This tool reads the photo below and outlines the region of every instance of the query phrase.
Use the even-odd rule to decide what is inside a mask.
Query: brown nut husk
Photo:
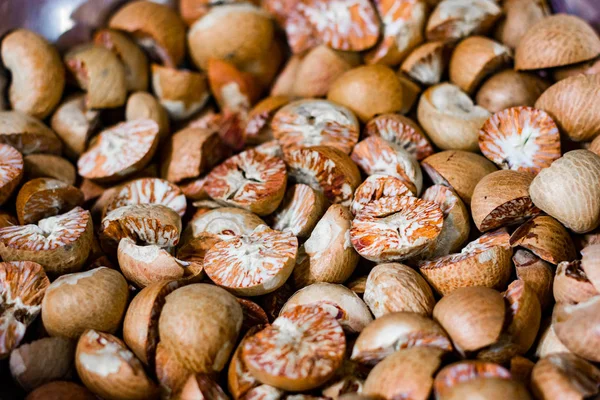
[[[593,243],[586,246],[581,250],[582,258],[581,262],[581,266],[590,281],[596,289],[600,288],[600,243]]]
[[[441,369],[437,374],[434,381],[434,391],[436,399],[456,399],[461,398],[456,394],[467,392],[472,389],[463,390],[463,385],[470,388],[473,383],[482,387],[486,386],[486,382],[494,382],[491,380],[504,380],[509,381],[511,377],[510,372],[503,367],[495,363],[478,360],[464,360],[448,365]],[[468,393],[478,399],[476,390],[475,393]]]
[[[175,357],[173,353],[166,349],[160,341],[156,347],[155,365],[156,376],[160,386],[162,396],[167,397],[171,396],[179,392],[179,391],[186,381],[194,372],[188,369]]]
[[[600,371],[593,365],[574,355],[565,353],[548,355],[537,362],[532,372],[531,381],[531,389],[534,395],[539,398],[581,399],[590,397],[598,394],[598,386],[600,382]]]
[[[555,307],[553,315],[553,323],[555,332],[559,340],[573,353],[585,359],[595,362],[600,361],[600,352],[597,345],[598,337],[595,333],[600,323],[600,296],[594,296],[594,297],[574,305],[563,303],[558,303]]]
[[[565,261],[573,261],[576,257],[575,247],[569,234],[563,226],[552,217],[544,216],[536,216],[519,227],[512,233],[510,241],[510,245],[513,247],[521,246],[529,250],[542,259],[555,265]]]
[[[516,346],[519,354],[525,354],[533,344],[536,338],[540,326],[541,316],[541,307],[536,292],[528,284],[521,280],[514,280],[508,287],[504,295],[510,310],[509,325],[505,328],[505,332]]]
[[[536,0],[532,1],[526,0],[509,0],[504,2],[503,7],[505,17],[497,29],[497,36],[503,44],[513,49],[517,47],[522,37],[524,36],[531,25],[537,22],[552,13],[546,1],[547,0]]]
[[[170,133],[170,126],[168,113],[165,109],[154,96],[146,92],[139,91],[131,94],[127,100],[125,112],[125,119],[128,121],[140,119],[150,119],[156,122],[159,127],[159,136],[161,140],[167,138]]]
[[[52,116],[51,121],[51,127],[63,141],[66,155],[74,160],[86,150],[89,138],[99,124],[99,120],[100,114],[98,110],[92,110],[86,106],[86,95],[80,94],[68,98],[58,107]]]

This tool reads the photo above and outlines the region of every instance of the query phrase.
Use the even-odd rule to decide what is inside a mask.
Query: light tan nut
[[[599,317],[600,301],[600,296],[594,296],[589,299],[574,305],[563,303],[558,303],[555,307],[553,314],[553,320],[554,330],[559,340],[573,353],[583,358],[593,362],[600,360],[600,352],[597,344],[598,338],[596,334],[600,321]]]
[[[552,75],[556,81],[560,81],[569,77],[574,76],[581,74],[590,75],[597,74],[600,70],[600,58],[597,58],[581,63],[556,68],[552,69]]]
[[[72,159],[76,158],[85,152],[89,138],[99,124],[99,119],[100,115],[99,111],[88,108],[85,95],[79,94],[67,98],[63,103],[58,106],[51,119],[51,127],[64,143],[65,151],[66,155]]]
[[[221,371],[225,366],[234,348],[242,323],[243,316],[241,308],[233,295],[222,289],[213,285],[203,284],[192,284],[178,289],[168,295],[159,319],[159,334],[164,347],[169,351],[188,369],[195,372],[203,372],[208,373]],[[202,332],[204,339],[199,342],[198,337],[198,332]],[[186,323],[182,324],[183,319]]]
[[[5,203],[16,189],[23,178],[24,168],[24,159],[20,152],[10,145],[4,144],[0,144],[0,205]]]
[[[366,136],[379,136],[389,142],[396,144],[415,157],[419,161],[431,155],[434,151],[431,145],[421,129],[415,122],[408,118],[398,114],[384,114],[379,115],[372,119],[366,124],[364,132]]]
[[[0,263],[0,298],[3,304],[0,316],[0,359],[7,358],[10,354],[21,342],[28,326],[37,316],[41,310],[41,304],[50,283],[41,265],[28,261]]]
[[[165,109],[159,102],[157,98],[147,92],[140,91],[132,93],[129,97],[126,104],[125,115],[126,122],[127,121],[142,119],[149,119],[155,121],[159,127],[159,137],[161,140],[167,138],[170,133],[170,126],[168,113]]]
[[[46,272],[53,277],[67,273],[79,271],[85,262],[90,252],[93,238],[92,218],[89,212],[79,207],[75,208],[63,214],[46,218],[38,221],[36,225],[32,224],[21,226],[11,226],[0,229],[0,254],[5,261],[33,261],[43,265]]]
[[[2,41],[1,50],[2,61],[4,65],[11,73],[12,82],[8,92],[11,108],[42,119],[49,115],[59,102],[65,85],[65,71],[58,53],[55,48],[42,37],[31,31],[23,29],[17,29],[6,35]]]
[[[496,35],[503,44],[513,49],[517,47],[520,41],[530,27],[545,17],[551,14],[551,10],[546,0],[537,0],[533,1],[523,0],[509,0],[503,3],[503,9],[505,16],[504,20],[497,26]]]
[[[29,180],[42,177],[54,178],[62,181],[70,185],[75,185],[76,179],[76,171],[74,166],[64,158],[55,155],[47,154],[31,154],[24,157],[24,166],[26,179]]]
[[[354,192],[361,182],[360,172],[349,156],[337,149],[323,146],[318,146],[305,149],[293,149],[284,153],[284,159],[287,166],[290,179],[298,183],[303,183],[324,194],[331,203],[350,206]]]
[[[435,40],[454,41],[469,36],[473,34],[486,33],[500,17],[502,13],[501,8],[492,0],[443,0],[437,4],[430,16],[426,28],[426,38],[430,41]]]
[[[228,400],[229,398],[218,384],[206,374],[196,374],[189,377],[179,394],[179,399],[184,400],[191,400],[201,398],[208,398],[216,400]]]
[[[520,246],[529,250],[542,259],[555,265],[563,261],[573,261],[576,257],[575,247],[571,238],[567,230],[557,221],[551,217],[545,216],[536,216],[525,223],[515,230],[511,236],[510,243],[512,247]]]
[[[518,249],[513,256],[513,262],[515,266],[517,278],[523,281],[536,292],[541,307],[543,313],[553,301],[553,295],[554,269],[551,264],[543,260],[526,250]]]
[[[561,353],[571,353],[558,338],[554,330],[554,327],[551,322],[551,318],[548,318],[543,324],[540,329],[540,335],[536,346],[535,352],[535,356],[539,358],[543,358],[550,354]]]
[[[283,285],[292,272],[297,252],[298,244],[297,240],[291,233],[272,230],[265,225],[260,225],[251,234],[239,236],[216,244],[207,252],[204,261],[204,269],[209,278],[218,285],[239,295],[250,296],[262,295],[273,291]]]
[[[115,332],[120,325],[126,309],[128,298],[128,285],[123,276],[117,271],[104,267],[101,267],[88,271],[64,275],[55,280],[48,288],[42,303],[42,319],[45,329],[50,335],[76,339],[87,329],[95,329],[105,332]]]
[[[342,328],[335,318],[318,305],[299,305],[282,314],[268,327],[247,339],[242,348],[242,358],[250,373],[263,383],[286,390],[297,391],[302,391],[318,387],[331,378],[341,364],[344,356],[346,341]]]
[[[143,169],[149,163],[157,148],[159,127],[154,121],[147,119],[120,123],[101,132],[85,153],[82,154],[77,163],[78,172],[82,177],[103,182],[112,182],[124,179],[128,176]]]
[[[427,400],[431,392],[435,373],[442,363],[442,357],[446,350],[430,347],[413,347],[400,350],[387,357],[373,368],[366,379],[363,389],[362,394],[382,398],[409,398],[417,400]]]
[[[408,196],[403,197],[385,197],[370,203],[364,207],[352,222],[350,233],[350,239],[353,246],[360,255],[369,260],[379,262],[400,261],[415,256],[424,251],[436,240],[442,230],[443,220],[443,213],[435,203]]]
[[[599,273],[600,269],[600,244],[596,243],[592,244],[589,244],[581,250],[582,257],[581,264],[582,269],[584,270],[588,278],[595,288],[600,288],[600,277]]]
[[[299,250],[293,273],[295,286],[299,288],[318,282],[343,283],[352,275],[358,263],[360,257],[354,249],[350,240],[350,232],[352,215],[347,208],[338,204],[330,206],[315,227],[310,236]]]
[[[449,61],[449,54],[448,49],[444,41],[434,41],[420,45],[411,52],[401,64],[400,70],[408,76],[422,85],[429,86],[437,84],[441,82],[442,76],[446,68]]]
[[[506,308],[502,295],[493,289],[477,286],[460,288],[445,296],[436,304],[433,313],[434,319],[446,330],[453,342],[455,348],[461,353],[479,350],[496,342],[500,336],[504,324]]]
[[[534,74],[522,72],[518,72],[511,69],[506,69],[493,75],[485,81],[477,92],[476,99],[477,104],[492,113],[496,113],[508,108],[520,106],[533,107],[540,95],[549,87],[549,83],[542,78]]]
[[[466,384],[477,382],[482,383],[486,381],[497,380],[511,380],[511,373],[503,367],[495,363],[477,360],[469,360],[467,361],[460,361],[446,366],[437,373],[434,382],[434,391],[436,399],[458,399],[457,392],[461,391],[460,387]]]
[[[180,64],[185,54],[185,25],[176,12],[166,5],[145,1],[136,1],[123,5],[112,17],[107,24],[111,28],[129,32],[140,45],[155,59],[159,60],[166,66],[173,68]]]
[[[420,98],[417,110],[418,120],[428,136],[436,146],[443,150],[455,150],[478,151],[478,131],[491,114],[483,108],[474,104],[470,97],[457,86],[449,83],[441,83],[427,89]]]
[[[517,279],[510,284],[504,294],[509,310],[508,324],[505,329],[505,333],[515,345],[519,354],[525,354],[532,346],[537,336],[540,325],[541,317],[541,307],[535,290],[522,280]]]
[[[0,111],[0,143],[11,145],[25,156],[34,153],[46,153],[59,155],[62,150],[62,143],[55,133],[51,130],[42,122],[36,118],[17,111]]]
[[[90,329],[83,333],[78,341],[75,358],[75,363],[78,374],[85,386],[96,394],[104,398],[129,400],[154,399],[158,398],[158,389],[156,385],[146,374],[142,364],[120,339],[109,334]]]
[[[171,351],[167,350],[162,342],[160,341],[156,347],[155,365],[156,376],[160,386],[161,396],[166,397],[172,396],[178,393],[187,380],[193,373],[190,369],[186,368],[175,356]]]
[[[553,284],[553,292],[554,298],[558,303],[575,304],[586,301],[599,294],[597,290],[587,277],[586,272],[582,269],[580,260],[576,260],[571,262],[562,262],[558,264]]]
[[[529,70],[564,66],[592,59],[600,54],[600,39],[592,27],[582,19],[573,15],[559,14],[545,17],[530,26],[517,45],[515,55],[515,70]]]
[[[305,238],[309,236],[327,209],[327,202],[323,194],[304,184],[293,184],[287,190],[285,196],[279,207],[270,217],[270,224],[273,229],[291,232],[294,236]]]
[[[358,141],[359,131],[359,123],[353,113],[347,108],[325,100],[299,100],[282,107],[274,116],[271,125],[274,137],[278,139],[284,150],[296,147],[329,146],[337,148],[348,155]]]
[[[443,151],[432,155],[423,160],[421,164],[422,167],[434,184],[440,184],[451,187],[460,197],[466,204],[470,206],[473,193],[478,182],[485,176],[497,170],[495,166],[488,160],[481,156],[473,153],[462,151]]]
[[[254,106],[249,112],[244,129],[244,136],[247,142],[251,144],[260,144],[265,143],[273,139],[273,132],[271,128],[271,122],[273,117],[279,109],[290,102],[290,98],[286,96],[271,96],[265,98]]]
[[[467,287],[481,286],[493,288],[500,290],[504,289],[508,283],[511,275],[512,265],[511,261],[512,251],[509,242],[509,236],[505,229],[500,229],[483,235],[463,248],[462,252],[439,257],[432,260],[419,263],[419,270],[435,291],[441,294],[446,295],[460,288]]]
[[[16,199],[16,208],[17,214],[20,224],[24,225],[37,223],[39,220],[68,212],[72,209],[83,204],[84,197],[82,192],[78,189],[59,180],[47,178],[37,178],[27,182],[20,190]]]
[[[402,110],[404,106],[402,83],[394,71],[383,65],[369,65],[356,67],[346,72],[333,82],[327,95],[328,100],[345,106],[354,112],[362,122],[366,122],[378,114],[391,113]]]
[[[382,198],[393,197],[411,196],[415,195],[411,188],[416,189],[411,186],[410,187],[401,179],[397,177],[389,175],[376,175],[370,175],[356,190],[354,194],[354,198],[351,205],[351,210],[354,215],[358,215],[364,207],[372,202]]]
[[[598,394],[598,384],[600,381],[600,370],[590,363],[572,354],[560,353],[562,354],[553,354],[546,356],[537,362],[532,372],[531,383],[531,389],[536,398],[549,398],[582,399],[588,397],[592,397]]]
[[[32,392],[25,398],[28,400],[95,400],[96,396],[82,386],[72,382],[62,381],[55,381],[45,384]]]

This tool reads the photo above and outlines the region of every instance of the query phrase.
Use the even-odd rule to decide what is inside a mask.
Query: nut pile
[[[572,15],[552,15],[544,0],[181,0],[178,11],[151,1],[126,2],[89,41],[62,54],[37,33],[22,29],[9,32],[0,44],[7,85],[0,112],[0,386],[15,385],[14,398],[139,400],[164,399],[304,400],[319,399],[581,399],[600,395],[600,37],[586,22]]]

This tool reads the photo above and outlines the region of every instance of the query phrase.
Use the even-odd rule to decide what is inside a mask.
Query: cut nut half
[[[484,33],[490,29],[502,13],[502,9],[492,0],[442,0],[436,7],[429,18],[426,28],[426,36],[428,40],[441,40],[448,41],[457,40],[471,35],[474,33]]]
[[[287,180],[286,164],[280,158],[266,156],[253,150],[248,150],[230,158],[220,165],[216,167],[208,174],[204,187],[210,197],[226,205],[238,207],[251,211],[261,216],[271,214],[279,205],[284,197]]]
[[[598,394],[598,386],[600,382],[600,370],[592,364],[574,355],[566,353],[560,353],[558,354],[551,354],[538,361],[533,369],[531,379],[531,391],[539,398],[549,398],[554,397],[579,399],[580,398],[592,397]]]
[[[509,169],[538,174],[541,169],[549,167],[552,162],[561,156],[560,134],[556,125],[550,116],[543,111],[528,107],[514,107],[494,114],[483,125],[479,133],[479,147],[484,155],[502,169]]]
[[[551,264],[544,261],[527,250],[518,249],[513,256],[513,262],[515,266],[517,278],[523,281],[536,292],[543,313],[553,300],[553,293],[554,269]]]
[[[242,358],[251,374],[263,383],[286,390],[295,391],[302,391],[312,389],[321,385],[331,378],[341,364],[344,357],[346,342],[343,330],[338,321],[319,305],[299,305],[283,313],[268,327],[247,339],[242,349]]]
[[[599,294],[597,290],[587,277],[586,273],[582,268],[580,259],[570,262],[562,262],[558,264],[553,284],[553,295],[557,303],[576,304],[583,302]]]
[[[487,233],[465,246],[461,252],[440,257],[432,260],[419,263],[419,270],[432,287],[440,294],[445,295],[459,288],[475,286],[483,286],[501,290],[506,288],[512,271],[512,250],[509,243],[509,236],[505,229],[500,229],[493,232]]]
[[[444,41],[436,41],[426,43],[414,49],[402,63],[400,70],[417,82],[425,86],[430,86],[440,83],[448,62],[448,53],[446,45]]]
[[[565,303],[560,303],[555,306],[552,319],[555,333],[560,341],[573,353],[589,361],[596,362],[600,361],[600,352],[597,343],[599,338],[595,334],[600,323],[600,296],[596,296],[574,305]]]
[[[397,177],[389,175],[381,175],[375,174],[369,176],[356,190],[354,194],[354,198],[351,205],[351,210],[354,215],[356,215],[367,205],[372,202],[382,198],[391,197],[414,196],[415,194],[407,184],[401,179]]]
[[[40,220],[49,217],[65,213],[77,206],[82,206],[84,198],[83,193],[78,189],[59,180],[47,178],[36,178],[26,183],[20,190],[16,200],[16,209],[19,222],[23,225],[36,223]]]
[[[61,104],[58,107],[52,116],[50,123],[52,128],[64,143],[66,155],[71,158],[75,158],[85,152],[88,140],[94,130],[99,123],[100,114],[99,110],[91,110],[86,104],[86,99],[84,94],[79,94],[68,98]]]
[[[82,154],[77,163],[78,173],[85,178],[103,181],[114,181],[123,179],[127,176],[144,168],[149,162],[157,148],[159,127],[153,120],[135,120],[118,124],[101,132],[94,143]]]
[[[55,276],[77,271],[82,267],[87,258],[91,248],[93,237],[92,219],[89,211],[76,207],[67,213],[42,219],[35,225],[31,224],[22,226],[9,226],[0,229],[0,254],[5,261],[18,261],[27,260],[36,262],[44,266],[46,273]]]
[[[443,221],[443,214],[439,207],[434,203],[408,196],[382,198],[372,202],[365,206],[352,222],[350,233],[350,239],[353,246],[360,255],[369,260],[378,262],[399,261],[415,256],[426,249],[439,235],[442,229]]]
[[[253,230],[261,225],[266,225],[262,219],[249,211],[236,208],[224,207],[208,211],[192,219],[188,224],[186,231],[190,232],[192,237],[198,237],[204,234],[216,235],[219,240],[226,240],[235,236],[246,235],[250,235]]]
[[[244,362],[242,356],[242,350],[248,338],[252,336],[265,327],[262,326],[255,326],[248,331],[241,340],[232,357],[228,368],[227,377],[227,384],[228,390],[232,397],[237,400],[242,398],[247,399],[252,397],[247,394],[252,390],[260,386],[261,384],[249,371]],[[279,400],[279,396],[275,398]]]
[[[12,194],[19,184],[23,177],[24,165],[23,157],[20,152],[10,145],[4,144],[0,144],[0,205],[4,204]]]
[[[359,132],[359,123],[352,111],[344,107],[325,100],[300,100],[289,104],[280,109],[274,116],[271,125],[274,137],[279,140],[284,150],[295,147],[330,146],[349,154],[358,140]]]
[[[264,143],[273,139],[273,133],[271,127],[272,119],[279,109],[290,102],[290,98],[286,96],[271,96],[265,98],[253,107],[249,113],[247,119],[244,129],[244,135],[248,143],[255,144]]]
[[[2,309],[0,313],[0,360],[8,357],[13,349],[19,345],[25,334],[27,326],[37,317],[41,310],[41,304],[46,290],[50,283],[41,265],[30,261],[0,263],[0,299],[2,303]]]
[[[62,143],[55,133],[51,130],[41,121],[29,115],[16,111],[0,111],[0,144],[6,144],[13,147],[25,156],[34,153],[46,153],[60,155],[62,148]]]
[[[271,227],[276,230],[287,231],[298,237],[308,237],[315,226],[326,210],[326,201],[323,193],[319,192],[307,185],[303,184],[296,184],[289,187],[280,206],[271,216]]]
[[[537,336],[540,325],[541,317],[541,307],[536,293],[533,288],[523,281],[517,279],[510,284],[504,294],[508,307],[509,312],[508,325],[505,329],[505,333],[509,337],[511,342],[515,344],[518,354],[525,354],[533,344]]]
[[[557,221],[551,217],[542,215],[532,218],[512,233],[509,244],[513,247],[520,246],[529,250],[542,259],[556,265],[563,261],[573,261],[576,257],[575,247],[571,238],[567,230]]]
[[[275,290],[283,285],[292,272],[297,251],[298,245],[297,239],[292,233],[273,230],[264,225],[260,225],[251,234],[239,236],[216,244],[207,252],[204,261],[204,269],[209,278],[218,285],[241,295],[253,296],[266,294]]]
[[[177,120],[187,119],[202,109],[208,100],[210,94],[208,89],[207,78],[205,74],[186,70],[178,70],[154,64],[152,66],[152,87],[161,104],[167,111],[172,119]]]
[[[434,381],[434,391],[437,399],[451,399],[453,388],[459,385],[476,380],[491,379],[489,378],[511,380],[511,375],[509,371],[500,365],[490,362],[475,360],[468,361],[462,361],[448,365],[440,370],[437,374]]]
[[[364,131],[366,136],[379,136],[389,142],[396,144],[415,157],[419,161],[429,156],[434,152],[432,147],[419,126],[412,120],[404,116],[397,114],[384,114],[371,119],[367,124]]]

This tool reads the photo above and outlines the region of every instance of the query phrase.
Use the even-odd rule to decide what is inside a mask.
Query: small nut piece
[[[36,224],[39,220],[67,212],[74,208],[83,204],[84,197],[82,192],[78,189],[59,180],[47,178],[38,178],[28,181],[20,190],[16,199],[16,206],[17,216],[21,225]]]
[[[517,278],[523,281],[536,292],[541,306],[543,313],[551,303],[553,299],[553,291],[554,269],[551,264],[543,260],[526,250],[520,249],[515,252],[513,258],[513,262],[515,266]]]
[[[450,41],[454,41],[473,34],[486,33],[500,17],[502,13],[502,9],[492,0],[441,0],[437,5],[430,16],[426,28],[426,36],[429,41],[437,40]]]
[[[594,297],[574,305],[563,303],[558,303],[555,307],[553,314],[553,320],[554,330],[559,340],[573,353],[583,358],[593,362],[598,362],[600,359],[600,351],[597,344],[599,338],[595,333],[598,329],[600,322],[600,296],[594,296]]]
[[[512,247],[520,246],[529,250],[542,259],[555,265],[563,261],[573,261],[576,257],[575,247],[569,234],[565,228],[557,221],[550,217],[541,215],[534,217],[522,225],[511,234],[510,243]]]
[[[86,104],[86,97],[82,93],[68,98],[58,107],[52,116],[51,121],[51,126],[64,143],[66,155],[72,159],[79,157],[86,149],[89,138],[99,123],[100,114],[98,110],[91,110]]]
[[[597,290],[587,277],[586,272],[582,269],[580,260],[569,262],[561,262],[557,267],[553,285],[553,295],[557,303],[576,304],[586,301],[599,294]]]
[[[422,85],[429,86],[440,83],[448,62],[446,42],[442,41],[433,41],[421,45],[412,51],[403,62],[399,70],[403,72],[408,76]]]
[[[531,390],[537,398],[548,398],[581,399],[595,396],[599,393],[598,386],[600,383],[600,370],[590,363],[574,355],[566,353],[559,353],[546,356],[537,362],[532,372],[531,381]]]
[[[533,107],[539,97],[549,86],[548,82],[535,74],[515,71],[512,69],[507,69],[493,75],[483,83],[476,96],[476,103],[487,110],[492,113],[496,113],[508,108],[522,106]]]
[[[11,73],[12,82],[8,93],[12,109],[23,112],[38,118],[42,119],[49,115],[59,102],[65,85],[65,72],[58,51],[43,38],[35,33],[24,29],[16,29],[3,38],[1,48],[1,55],[3,64]]]
[[[120,325],[126,309],[128,298],[128,286],[126,281],[119,272],[105,267],[100,267],[89,271],[64,275],[55,280],[48,288],[42,303],[42,319],[45,329],[50,335],[76,339],[87,329],[95,329],[106,332],[115,332]]]
[[[39,120],[36,118],[17,111],[0,111],[0,144],[7,144],[12,146],[25,156],[34,153],[46,153],[60,155],[62,148],[62,144],[57,135]]]
[[[0,144],[0,205],[4,204],[16,189],[23,178],[24,164],[23,156],[16,149],[9,145],[5,144]]]

